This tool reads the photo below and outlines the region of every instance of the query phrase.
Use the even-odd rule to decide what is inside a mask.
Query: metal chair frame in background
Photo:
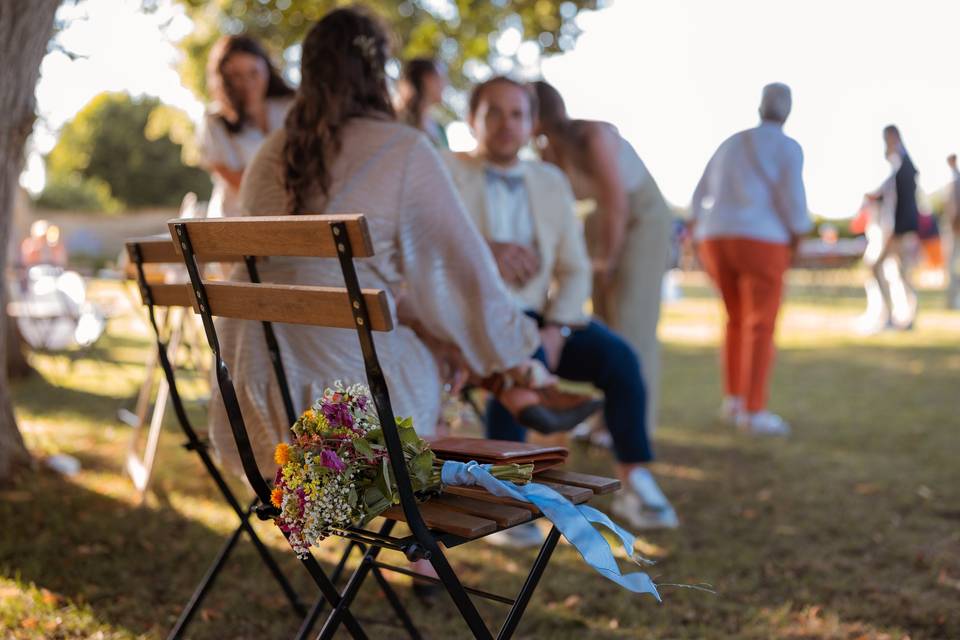
[[[157,307],[184,307],[188,312],[192,305],[192,292],[188,284],[149,284],[144,269],[145,264],[179,263],[180,259],[168,237],[162,236],[127,241],[127,251],[136,274],[136,279],[156,342],[156,354],[168,388],[169,400],[181,430],[186,438],[184,449],[196,453],[207,472],[213,480],[224,499],[241,522],[223,544],[187,603],[167,637],[171,639],[182,637],[241,536],[246,532],[263,562],[279,585],[295,613],[303,618],[308,611],[272,556],[249,522],[259,501],[257,497],[246,507],[242,506],[224,479],[209,452],[209,444],[198,436],[188,416],[179,391],[173,365],[156,316]],[[334,581],[344,569],[349,548],[334,571]]]

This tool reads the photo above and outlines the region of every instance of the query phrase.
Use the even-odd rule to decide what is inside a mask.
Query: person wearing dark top
[[[895,274],[884,268],[876,274],[885,303],[890,312],[886,322],[888,328],[907,330],[912,329],[916,317],[917,305],[916,292],[909,280],[908,255],[915,242],[915,237],[919,227],[919,216],[916,195],[918,173],[904,145],[898,128],[894,125],[889,125],[883,129],[886,156],[892,167],[891,177],[895,185],[894,222],[893,233],[886,243],[877,262],[881,266],[892,260],[896,265]],[[866,195],[872,201],[880,201],[884,195],[878,191]]]

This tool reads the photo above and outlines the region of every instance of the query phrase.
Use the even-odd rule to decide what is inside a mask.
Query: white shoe
[[[512,548],[517,549],[539,547],[543,542],[545,538],[543,534],[534,522],[518,525],[510,528],[490,535],[483,538],[488,543],[498,547]]]
[[[674,529],[680,525],[675,511],[647,469],[637,468],[630,473],[627,486],[615,496],[611,508],[612,514],[625,521],[633,530]]]
[[[572,440],[577,441],[589,442],[593,428],[589,421],[584,421],[576,426],[573,430],[570,431],[570,436]]]
[[[744,413],[738,418],[737,423],[738,428],[743,431],[753,435],[764,436],[786,436],[790,435],[791,431],[789,424],[782,418],[778,415],[765,410],[760,412],[750,413]]]
[[[724,396],[719,413],[720,419],[728,424],[735,425],[740,415],[743,411],[743,398],[736,396]]]

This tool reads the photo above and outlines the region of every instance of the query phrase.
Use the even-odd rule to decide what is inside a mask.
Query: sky
[[[734,132],[755,125],[761,86],[774,80],[788,83],[794,90],[794,110],[784,130],[804,146],[806,183],[811,211],[831,218],[855,214],[863,193],[876,187],[887,173],[880,131],[887,124],[896,122],[920,172],[920,188],[934,191],[950,179],[944,157],[960,148],[960,1],[920,0],[907,4],[896,0],[808,0],[789,2],[770,0],[616,0],[612,7],[577,18],[584,32],[571,52],[542,60],[543,75],[565,95],[571,116],[612,121],[636,148],[667,197],[675,205],[686,206],[706,162],[719,143]],[[175,4],[145,16],[138,0],[89,0],[62,8],[63,16],[75,18],[58,39],[63,46],[86,57],[74,61],[55,51],[44,59],[37,95],[42,121],[23,183],[34,190],[43,184],[40,154],[53,147],[57,129],[99,91],[118,90],[154,95],[199,119],[203,106],[181,83],[174,67],[179,54],[173,42],[190,30],[189,21]]]

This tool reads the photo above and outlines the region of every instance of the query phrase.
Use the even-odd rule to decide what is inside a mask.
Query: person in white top
[[[768,381],[774,354],[774,329],[781,302],[783,280],[801,236],[812,229],[802,177],[803,154],[800,145],[781,130],[792,108],[791,90],[785,84],[775,83],[764,87],[759,111],[761,125],[735,134],[723,142],[713,155],[695,191],[691,207],[694,240],[698,243],[700,260],[720,292],[728,316],[723,354],[725,396],[721,413],[743,429],[756,434],[787,435],[790,429],[784,419],[767,411]]]
[[[530,141],[537,97],[526,86],[507,77],[495,77],[475,87],[471,95],[469,121],[479,143],[475,153],[447,155],[451,175],[469,214],[494,253],[501,275],[514,297],[516,308],[534,317],[540,326],[541,349],[536,353],[559,378],[590,383],[604,393],[604,417],[612,438],[618,473],[625,488],[614,501],[612,511],[638,529],[671,528],[678,526],[676,513],[645,466],[654,458],[646,422],[646,388],[637,356],[626,340],[583,312],[591,293],[591,268],[580,224],[574,214],[575,201],[568,180],[558,168],[541,161],[519,159],[519,150]],[[524,440],[525,431],[497,400],[489,403],[486,418],[487,437],[506,440]]]
[[[234,35],[221,38],[212,48],[207,67],[208,87],[214,100],[204,117],[198,133],[201,164],[211,175],[214,185],[214,189],[207,211],[207,217],[226,217],[240,215],[239,190],[244,170],[268,135],[283,126],[285,115],[292,101],[293,91],[282,78],[259,43],[248,36]]]

